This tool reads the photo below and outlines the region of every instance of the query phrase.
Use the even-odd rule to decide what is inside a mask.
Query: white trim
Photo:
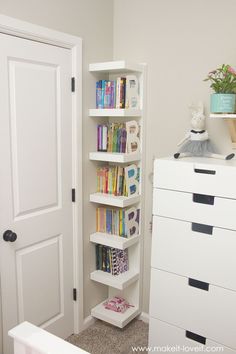
[[[141,320],[146,323],[149,324],[149,314],[145,312],[142,312],[139,317],[138,319]]]
[[[93,317],[90,315],[88,316],[84,319],[83,326],[82,330],[84,330],[88,328],[94,324],[97,320]]]
[[[75,302],[74,307],[74,333],[78,333],[83,327],[83,260],[82,219],[82,39],[78,37],[46,28],[3,15],[0,14],[0,33],[16,36],[44,43],[69,49],[72,51],[72,77],[75,77],[76,83],[76,92],[72,94],[72,117],[73,133],[72,140],[73,178],[73,187],[76,188],[76,202],[73,206],[73,235],[74,257],[74,286],[78,291],[79,301]]]

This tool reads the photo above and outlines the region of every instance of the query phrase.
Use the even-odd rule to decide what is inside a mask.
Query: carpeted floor
[[[108,324],[102,321],[98,320],[90,327],[79,334],[70,336],[67,340],[71,343],[87,351],[92,354],[129,354],[134,353],[131,347],[138,346],[143,346],[143,347],[148,345],[148,324],[147,324],[140,320],[135,319],[128,324],[125,328],[121,329]]]

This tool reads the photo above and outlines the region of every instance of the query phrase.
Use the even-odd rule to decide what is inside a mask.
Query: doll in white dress
[[[183,157],[195,156],[200,157],[209,157],[228,160],[232,159],[236,155],[233,153],[227,155],[223,155],[216,153],[216,150],[210,140],[208,134],[207,130],[205,130],[205,122],[204,107],[201,101],[197,106],[191,105],[190,108],[192,115],[191,124],[192,128],[186,135],[178,145],[182,145],[178,152],[173,155],[177,159]]]

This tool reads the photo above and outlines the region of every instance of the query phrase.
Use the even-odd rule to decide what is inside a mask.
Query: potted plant
[[[235,113],[236,85],[236,71],[229,65],[223,64],[222,66],[210,72],[207,77],[204,81],[210,81],[211,83],[210,87],[214,90],[215,93],[211,94],[211,98],[210,111],[213,113]]]

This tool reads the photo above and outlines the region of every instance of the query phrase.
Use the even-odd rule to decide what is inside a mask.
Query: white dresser
[[[155,160],[154,167],[153,214],[153,227],[151,269],[150,315],[149,346],[155,347],[178,346],[174,351],[190,351],[189,347],[202,346],[204,351],[207,347],[224,347],[223,353],[236,353],[236,161],[226,161],[204,158],[186,158],[178,160],[169,158]]]

